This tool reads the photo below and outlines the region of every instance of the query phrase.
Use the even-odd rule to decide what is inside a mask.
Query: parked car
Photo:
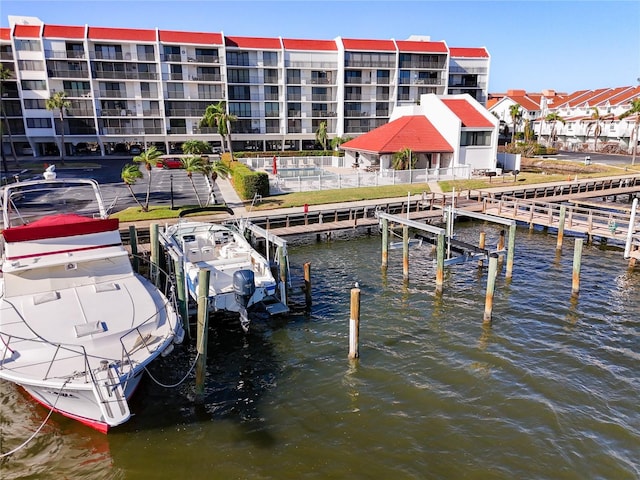
[[[141,147],[138,145],[131,145],[129,149],[129,153],[133,155],[140,155],[142,151]]]
[[[157,165],[155,165],[159,168],[168,169],[179,169],[183,167],[181,160],[178,158],[166,158],[158,160]]]

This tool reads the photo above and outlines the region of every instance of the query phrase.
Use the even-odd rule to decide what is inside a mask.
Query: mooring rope
[[[191,367],[182,379],[178,383],[171,385],[167,385],[162,383],[155,378],[153,376],[150,372],[146,366],[145,370],[151,379],[158,385],[165,388],[173,388],[177,387],[183,383],[189,376],[195,367],[198,359],[201,353],[198,352]]]
[[[50,408],[50,410],[48,414],[41,424],[33,434],[26,440],[20,445],[13,449],[8,452],[0,454],[0,459],[7,457],[17,452],[23,448],[36,437],[41,430],[48,421],[54,411],[60,397],[60,395],[65,387],[72,379],[67,379],[63,384],[58,392],[56,400]]]

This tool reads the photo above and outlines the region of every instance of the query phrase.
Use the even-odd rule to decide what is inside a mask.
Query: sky
[[[529,92],[539,92],[546,89],[570,93],[578,90],[637,85],[640,81],[640,1],[589,1],[526,1],[512,0],[496,1],[374,0],[350,1],[328,0],[251,1],[247,0],[163,0],[1,0],[0,5],[0,26],[9,27],[8,15],[37,16],[46,24],[165,29],[223,33],[232,36],[243,36],[330,39],[337,37],[405,40],[411,35],[427,35],[434,41],[444,41],[451,47],[486,47],[491,55],[489,93],[505,92],[510,89],[523,89]]]

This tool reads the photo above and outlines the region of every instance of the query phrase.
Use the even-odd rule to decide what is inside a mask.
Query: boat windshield
[[[15,227],[31,223],[41,218],[55,214],[73,213],[91,218],[107,218],[97,182],[90,180],[72,179],[74,180],[31,181],[14,183],[3,187],[1,197],[3,217],[3,228]]]

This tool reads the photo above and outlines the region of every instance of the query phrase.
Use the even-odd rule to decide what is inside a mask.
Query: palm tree
[[[592,126],[594,127],[593,131],[594,137],[594,152],[597,152],[597,145],[599,137],[602,132],[602,126],[601,121],[607,119],[612,118],[612,114],[601,115],[597,107],[592,107],[593,112],[589,120],[589,125],[587,128],[587,137]]]
[[[393,158],[392,165],[395,170],[405,170],[410,169],[414,167],[417,159],[413,157],[411,149],[406,147],[395,153],[394,152]]]
[[[139,201],[136,196],[131,186],[136,183],[138,179],[142,178],[144,176],[140,170],[139,165],[133,164],[126,164],[123,168],[121,172],[121,178],[129,190],[136,203],[140,206],[143,211],[146,211],[143,205]]]
[[[202,127],[217,128],[219,134],[222,138],[222,148],[224,153],[224,147],[225,139],[227,142],[227,148],[233,157],[231,137],[231,123],[236,121],[237,117],[227,113],[225,101],[220,101],[216,104],[211,104],[206,107],[205,112],[200,121],[200,126]]]
[[[200,172],[206,177],[210,177],[214,184],[219,176],[226,178],[229,176],[231,171],[229,167],[225,162],[221,161],[216,161],[212,163],[208,162],[203,162],[202,168]],[[210,197],[213,198],[214,204],[216,201],[215,194],[213,188],[212,188],[210,193]],[[209,197],[207,200],[207,206],[209,203]]]
[[[337,150],[341,144],[346,142],[352,139],[354,137],[344,136],[346,137],[336,136],[330,140],[330,145],[332,149]]]
[[[151,146],[148,150],[142,152],[138,155],[133,158],[134,162],[144,165],[148,175],[148,181],[146,194],[145,203],[142,207],[143,211],[146,212],[149,210],[149,200],[151,185],[152,171],[153,167],[157,165],[158,161],[162,154],[155,146]]]
[[[45,106],[47,110],[53,111],[57,110],[59,114],[61,142],[60,155],[61,162],[64,166],[64,154],[65,150],[64,133],[64,110],[71,106],[71,102],[66,97],[66,93],[63,91],[59,91],[54,93],[50,98],[46,100]]]
[[[0,64],[0,110],[2,114],[4,126],[9,137],[10,146],[15,165],[19,167],[19,164],[13,141],[11,130],[4,108],[4,82],[14,77],[13,76],[13,72],[7,68],[2,64]],[[5,172],[8,172],[8,167],[6,163],[6,159],[4,153],[4,146],[2,137],[5,129],[0,126],[0,148],[2,148],[2,156],[3,168]]]
[[[207,142],[200,140],[187,140],[182,145],[182,150],[184,154],[191,155],[198,155],[207,153],[211,152],[211,148]]]
[[[327,130],[327,123],[323,120],[319,125],[317,131],[316,129],[315,136],[316,142],[322,145],[324,151],[328,150],[327,149],[327,143],[328,139]]]
[[[547,115],[544,119],[544,121],[551,122],[552,124],[551,130],[549,135],[548,144],[551,144],[555,135],[555,133],[557,122],[561,122],[564,126],[566,123],[565,119],[556,112],[552,112]]]
[[[634,142],[632,149],[632,165],[636,164],[635,163],[636,155],[638,139],[638,131],[640,123],[640,99],[636,98],[631,101],[631,108],[627,111],[623,113],[619,116],[619,119],[624,119],[631,115],[635,115],[634,128],[630,137],[630,145],[632,137]]]
[[[186,173],[192,185],[195,194],[198,201],[199,206],[202,207],[202,203],[193,179],[193,173],[201,173],[204,167],[204,162],[200,156],[189,156],[181,159],[182,166]]]
[[[513,145],[515,138],[515,134],[517,130],[518,125],[519,125],[523,115],[520,104],[516,104],[509,106],[509,112],[512,120],[513,128],[511,142]]]

